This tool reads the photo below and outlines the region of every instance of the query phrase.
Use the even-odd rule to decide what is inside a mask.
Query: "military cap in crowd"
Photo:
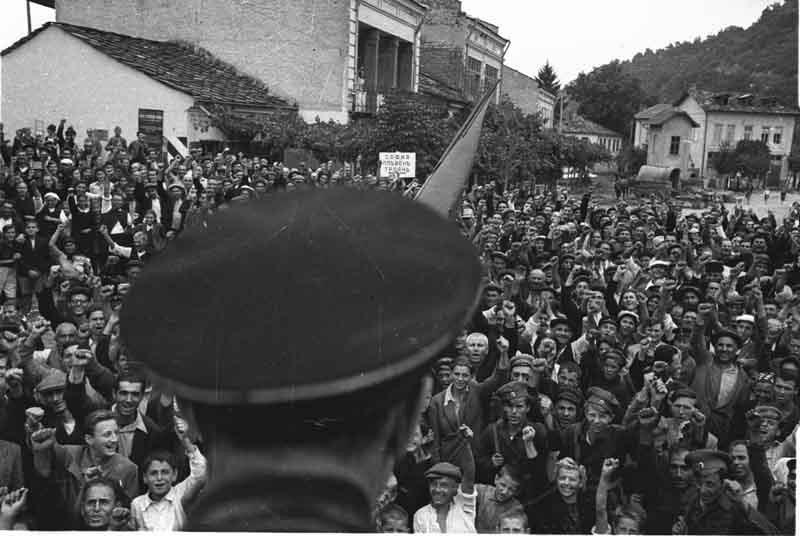
[[[760,405],[753,408],[756,415],[763,419],[768,419],[773,420],[779,422],[783,419],[783,414],[780,409],[772,405]]]
[[[509,361],[509,370],[515,367],[520,366],[527,366],[533,369],[534,361],[534,357],[528,354],[519,353]]]
[[[71,299],[75,296],[81,295],[87,298],[92,298],[92,293],[87,287],[77,286],[79,287],[74,287],[70,289],[68,296],[69,299]]]
[[[600,327],[604,325],[612,325],[616,327],[618,326],[618,322],[611,317],[605,316],[607,317],[602,317],[598,325]]]
[[[616,349],[611,349],[602,356],[602,360],[604,361],[608,359],[613,359],[619,364],[620,368],[624,367],[626,363],[626,357],[622,353],[622,352]]]
[[[425,476],[427,480],[445,477],[451,478],[460,483],[462,476],[461,469],[452,463],[446,462],[438,462],[425,472]]]
[[[353,410],[352,396],[399,383],[416,383],[443,349],[461,332],[480,296],[481,269],[474,247],[455,226],[423,204],[384,192],[366,192],[338,189],[297,191],[236,207],[209,217],[204,226],[189,227],[164,254],[153,259],[128,295],[121,315],[121,334],[131,357],[145,363],[155,383],[185,399],[213,406],[304,403],[311,413],[320,400],[329,411]],[[392,396],[407,396],[399,387]],[[335,408],[329,402],[333,397],[338,403]]]
[[[705,474],[714,474],[722,472],[725,476],[728,472],[732,462],[731,458],[727,453],[713,449],[698,449],[690,452],[686,458],[686,464],[693,469],[696,473]]]
[[[67,377],[65,373],[60,370],[53,369],[43,377],[36,386],[36,392],[43,393],[54,390],[65,389],[67,382]]]
[[[718,342],[720,338],[726,337],[732,339],[737,346],[737,347],[741,347],[742,343],[741,338],[737,332],[728,329],[724,329],[715,333],[712,340],[715,345]]]
[[[742,322],[744,323],[748,323],[752,325],[755,325],[755,318],[753,315],[749,314],[743,314],[736,317],[735,322],[738,323]]]
[[[577,407],[580,408],[583,404],[583,398],[581,392],[577,389],[573,387],[563,387],[563,386],[559,388],[555,401],[564,400],[571,402]]]
[[[611,392],[595,386],[590,388],[587,392],[586,404],[593,406],[601,410],[613,415],[618,411],[620,405],[616,397]]]
[[[530,396],[527,383],[519,381],[513,381],[507,383],[499,388],[496,393],[497,397],[504,403],[510,403],[520,399],[530,401]]]
[[[676,400],[680,398],[684,398],[697,399],[697,395],[694,390],[684,385],[680,385],[680,387],[674,389],[669,392],[668,398],[670,402],[674,402]]]

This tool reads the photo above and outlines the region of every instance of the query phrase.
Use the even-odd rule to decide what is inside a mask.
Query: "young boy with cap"
[[[523,478],[517,469],[509,465],[504,465],[494,478],[494,485],[476,484],[477,496],[476,529],[478,533],[493,533],[498,524],[501,517],[509,511],[521,509],[521,505],[516,497],[521,490]]]

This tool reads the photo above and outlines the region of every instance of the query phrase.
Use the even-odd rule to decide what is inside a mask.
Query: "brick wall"
[[[502,93],[506,96],[525,113],[530,114],[534,114],[538,112],[538,84],[533,78],[504,65],[502,77]]]
[[[130,0],[56,0],[57,21],[158,40],[183,40],[194,43],[208,50],[220,59],[236,66],[242,71],[263,80],[273,93],[297,102],[303,110],[342,111],[348,46],[349,0]]]
[[[461,0],[425,0],[425,4],[429,7],[425,18],[427,23],[436,24],[452,25],[456,23],[461,12]]]
[[[438,80],[456,89],[464,89],[464,50],[447,45],[443,45],[423,44],[421,51],[421,71]]]

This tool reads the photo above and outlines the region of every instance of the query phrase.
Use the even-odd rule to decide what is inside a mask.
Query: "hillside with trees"
[[[732,26],[704,39],[697,38],[692,42],[675,43],[654,52],[649,49],[620,64],[622,71],[638,79],[646,93],[661,102],[667,102],[677,97],[693,83],[699,88],[715,91],[744,91],[776,97],[782,104],[797,105],[798,77],[798,0],[786,0],[767,7],[756,22],[746,29]]]

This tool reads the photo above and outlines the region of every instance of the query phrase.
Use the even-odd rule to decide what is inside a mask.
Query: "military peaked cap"
[[[453,224],[422,204],[390,193],[332,189],[294,192],[231,208],[184,232],[165,253],[155,258],[132,288],[121,314],[121,335],[133,359],[144,362],[154,382],[188,400],[212,405],[287,404],[344,397],[409,377],[427,368],[458,334],[479,301],[481,270],[476,251]]]

